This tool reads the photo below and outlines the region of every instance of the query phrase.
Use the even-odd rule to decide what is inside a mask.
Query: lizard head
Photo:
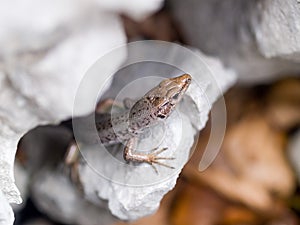
[[[156,123],[158,119],[164,119],[168,117],[182,98],[189,86],[191,82],[191,76],[187,74],[182,75],[174,78],[165,79],[157,86],[152,89],[147,93],[138,101],[134,104],[130,110],[129,115],[129,129],[135,132],[145,127],[151,126],[151,124]]]
[[[183,75],[173,78],[166,79],[164,80],[157,86],[148,92],[145,96],[148,100],[150,104],[152,109],[154,110],[154,114],[159,118],[163,119],[168,117],[175,107],[180,101],[188,88],[191,82],[191,76],[187,74],[183,74]]]

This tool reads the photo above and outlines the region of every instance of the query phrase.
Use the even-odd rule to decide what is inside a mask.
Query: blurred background
[[[10,162],[14,162],[15,181],[23,200],[22,205],[12,204],[15,216],[14,225],[60,225],[65,224],[88,225],[92,224],[107,225],[131,224],[136,225],[245,225],[300,225],[300,76],[300,4],[295,0],[209,0],[168,0],[130,1],[106,0],[46,1],[28,0],[20,2],[14,0],[0,2],[0,97],[2,104],[0,112],[1,125],[0,140],[3,146],[0,152],[3,156],[0,173],[2,192],[12,197],[9,203],[18,203],[19,195],[15,188],[13,180],[9,180]],[[177,43],[197,49],[220,60],[226,68],[232,69],[237,74],[237,82],[224,94],[227,111],[227,127],[220,153],[209,168],[202,172],[197,169],[210,134],[210,120],[201,132],[193,154],[181,173],[175,188],[164,197],[156,214],[133,221],[122,221],[111,214],[106,205],[84,197],[80,181],[76,175],[76,165],[72,165],[75,172],[62,166],[66,150],[73,136],[67,121],[72,113],[72,98],[84,72],[98,57],[116,46],[138,40],[160,40]],[[117,67],[124,61],[125,55],[111,63]],[[0,214],[5,224],[10,221]],[[15,161],[13,149],[17,149]]]

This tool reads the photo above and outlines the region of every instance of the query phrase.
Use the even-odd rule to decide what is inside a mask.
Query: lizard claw
[[[163,157],[157,156],[161,153],[167,150],[167,148],[163,148],[158,150],[157,149],[156,147],[152,152],[153,153],[148,154],[147,161],[154,169],[157,174],[158,172],[156,168],[153,164],[157,164],[171,169],[175,169],[175,167],[169,165],[161,162],[158,160],[173,160],[176,158],[174,157]]]

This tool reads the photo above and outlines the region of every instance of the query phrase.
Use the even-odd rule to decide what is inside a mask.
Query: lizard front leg
[[[160,157],[159,154],[167,150],[167,148],[164,148],[157,150],[158,148],[153,149],[153,151],[147,154],[148,153],[139,153],[134,150],[137,144],[138,139],[137,137],[133,137],[127,141],[127,143],[124,149],[123,157],[127,162],[131,161],[136,162],[140,162],[140,163],[144,162],[150,164],[154,169],[157,173],[157,169],[156,169],[153,164],[156,164],[164,166],[173,169],[175,168],[164,163],[160,162],[160,160],[172,160],[176,158],[172,157]]]

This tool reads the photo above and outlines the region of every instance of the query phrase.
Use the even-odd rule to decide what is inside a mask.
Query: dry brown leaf
[[[256,222],[260,221],[256,214],[248,209],[238,206],[229,206],[227,207],[226,207],[223,213],[223,217],[222,224],[230,225],[241,224],[257,224]]]
[[[265,114],[267,118],[273,126],[280,128],[284,130],[287,130],[296,126],[300,124],[300,79],[294,78],[289,78],[291,79],[286,79],[278,82],[271,87],[266,97],[267,105]]]
[[[187,225],[185,224],[193,225],[211,225],[216,224],[220,221],[222,216],[221,212],[225,205],[225,201],[219,197],[212,191],[206,188],[200,188],[187,183],[183,185],[183,186],[180,192],[177,193],[177,198],[175,198],[171,213],[171,225]]]
[[[275,130],[259,115],[254,116],[249,116],[230,128],[227,133],[224,141],[223,148],[225,156],[228,160],[229,163],[239,177],[245,177],[247,180],[252,181],[263,186],[268,192],[277,194],[284,197],[290,195],[294,189],[295,183],[294,175],[284,155],[285,143],[285,135]]]
[[[272,129],[270,125],[260,115],[255,115],[244,118],[238,122],[234,123],[227,131],[221,151],[215,161],[208,169],[203,172],[198,172],[195,162],[201,157],[201,150],[194,157],[198,158],[191,161],[195,164],[188,164],[184,171],[184,175],[193,181],[197,180],[208,185],[227,198],[234,201],[242,203],[256,210],[265,212],[276,213],[274,210],[274,205],[280,199],[290,195],[294,189],[295,183],[294,175],[288,163],[285,158],[284,151],[285,146],[284,135]],[[198,148],[201,149],[201,144],[206,144],[203,140],[199,142]]]
[[[261,220],[254,212],[240,205],[235,204],[229,202],[213,191],[210,188],[202,186],[197,186],[190,183],[184,183],[179,191],[177,192],[171,212],[171,224],[174,225],[213,225],[220,224],[224,225],[243,224],[257,224],[257,222]]]
[[[162,10],[140,22],[137,22],[125,16],[122,16],[125,32],[129,40],[135,40],[144,38],[149,39],[167,41],[178,41],[179,37],[174,24],[169,14],[164,10]]]

